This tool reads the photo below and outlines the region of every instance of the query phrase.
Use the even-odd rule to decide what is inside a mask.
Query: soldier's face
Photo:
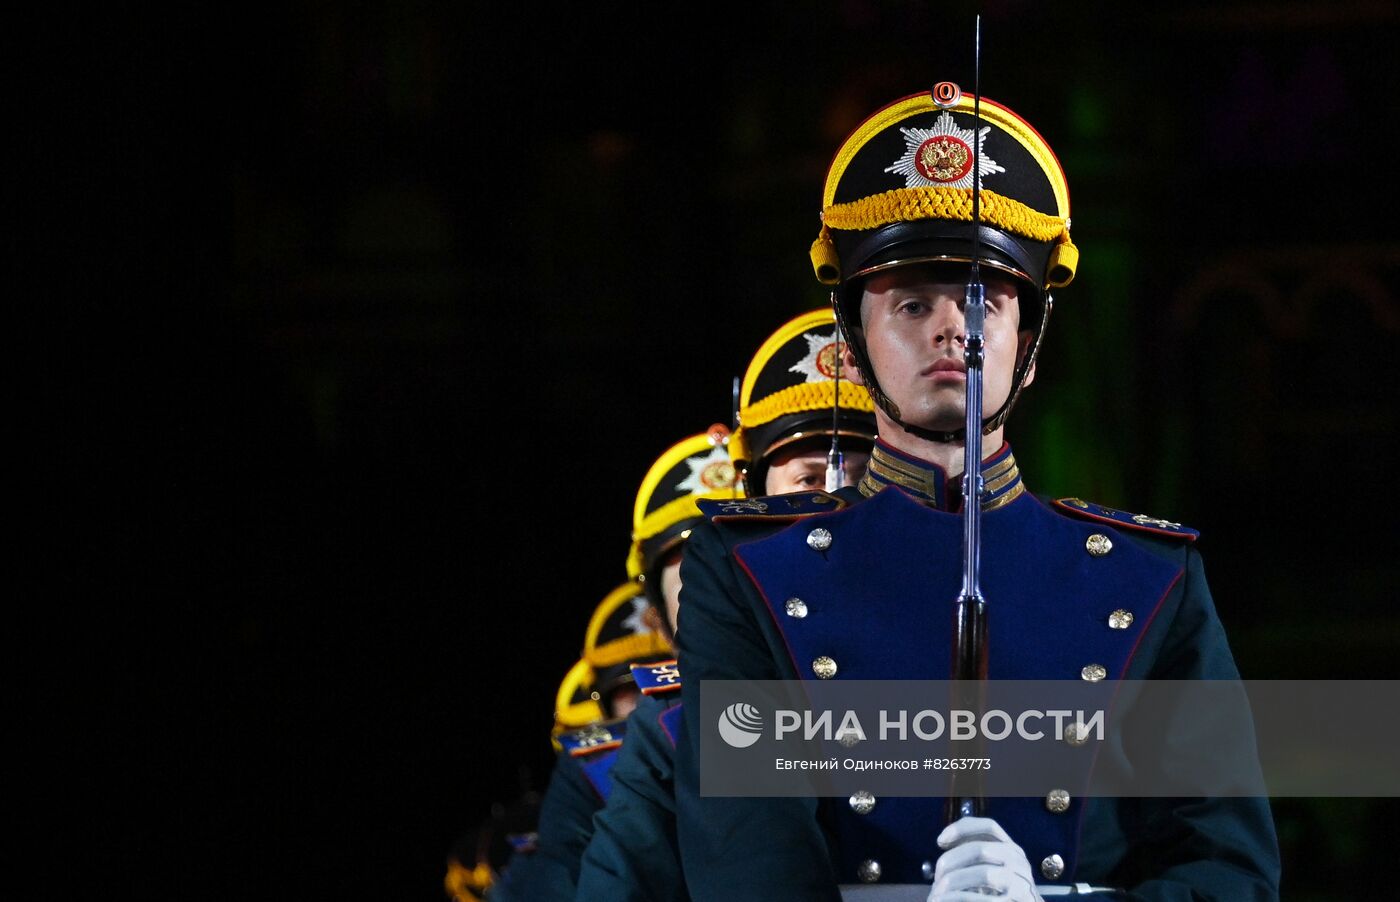
[[[905,266],[872,275],[866,282],[861,308],[861,323],[869,359],[884,393],[897,405],[904,422],[931,430],[950,431],[961,428],[965,423],[964,304],[965,281],[955,281],[957,273],[933,267]],[[986,303],[984,385],[984,417],[996,411],[1009,397],[1018,359],[1030,348],[1031,332],[1019,330],[1020,315],[1016,282],[983,269]],[[894,427],[881,409],[876,411],[881,433]],[[852,382],[865,383],[848,351]],[[1028,386],[1034,377],[1033,369],[1026,379]]]
[[[764,494],[772,495],[803,491],[822,490],[825,486],[827,451],[825,447],[815,447],[801,443],[787,448],[781,448],[774,454],[765,477]],[[855,485],[864,474],[870,455],[864,451],[842,451],[846,485]],[[821,444],[825,446],[830,442],[824,439]]]
[[[680,577],[681,553],[678,549],[662,567],[660,579],[661,591],[664,599],[665,607],[665,613],[674,635],[676,629],[680,602],[681,581]]]
[[[608,703],[610,719],[618,719],[628,717],[635,709],[639,700],[639,691],[635,685],[622,685],[612,695]]]

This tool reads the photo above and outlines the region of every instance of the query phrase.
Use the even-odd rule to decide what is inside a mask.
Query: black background
[[[35,837],[64,863],[48,873],[57,895],[93,883],[160,896],[434,898],[448,846],[499,801],[547,779],[553,688],[578,653],[591,607],[623,577],[633,495],[650,462],[671,443],[729,417],[729,381],[779,322],[825,301],[807,263],[828,157],[865,113],[944,78],[970,84],[973,3],[832,2],[683,7],[291,3],[220,11],[109,6],[19,30],[21,106],[12,124],[15,309],[38,325],[16,330],[15,480],[21,569],[20,697],[62,737]],[[1400,640],[1392,535],[1397,265],[1394,7],[1383,3],[1230,3],[1141,12],[1004,1],[984,4],[984,91],[1035,123],[1067,168],[1083,265],[1057,306],[1039,376],[1009,429],[1029,485],[1195,525],[1240,666],[1247,677],[1389,677]],[[1360,882],[1391,807],[1356,801],[1277,803],[1293,898],[1318,898]]]

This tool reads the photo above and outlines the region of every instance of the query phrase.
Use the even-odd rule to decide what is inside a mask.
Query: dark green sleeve
[[[757,618],[767,616],[754,589],[740,584],[736,569],[714,524],[698,525],[687,543],[681,567],[682,586],[677,643],[683,683],[685,736],[676,751],[677,834],[689,893],[695,899],[839,901],[831,854],[816,816],[816,799],[701,797],[699,752],[701,692],[705,680],[792,678],[781,669],[787,657],[774,628]]]
[[[1086,812],[1085,842],[1118,847],[1120,864],[1106,877],[1106,885],[1130,887],[1129,898],[1143,902],[1204,902],[1270,902],[1279,898],[1280,856],[1273,820],[1267,798],[1206,798],[1184,799],[1146,798],[1095,801]],[[1183,581],[1161,614],[1171,618],[1153,626],[1160,639],[1137,678],[1172,680],[1235,680],[1240,678],[1208,587],[1199,553],[1185,548]],[[1210,731],[1210,712],[1195,711],[1182,721],[1181,729],[1198,731],[1193,742],[1204,742],[1199,733]]]
[[[658,719],[669,705],[644,697],[629,719],[627,738],[611,773],[612,789],[605,807],[594,819],[594,835],[584,854],[576,898],[582,902],[685,902],[689,900],[681,870],[677,841],[673,773],[673,747]]]
[[[574,899],[582,855],[592,834],[593,815],[602,807],[602,801],[575,760],[566,754],[557,756],[555,767],[541,803],[537,848],[532,854],[514,856],[501,881],[491,891],[490,902],[548,902]]]

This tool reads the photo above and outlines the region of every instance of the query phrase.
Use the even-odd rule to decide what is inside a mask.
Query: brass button
[[[1064,733],[1064,741],[1072,747],[1080,747],[1087,743],[1089,736],[1089,728],[1081,723],[1077,723],[1068,725]]]
[[[869,814],[874,808],[876,804],[876,797],[871,793],[864,790],[853,793],[849,798],[849,804],[851,808],[856,814],[863,815]]]
[[[832,545],[832,534],[827,530],[822,528],[818,528],[811,531],[808,535],[806,541],[810,548],[819,552],[825,551]]]
[[[815,674],[819,679],[829,679],[835,676],[838,668],[836,662],[831,658],[827,656],[821,656],[812,661],[812,667]]]
[[[936,875],[936,866],[934,862],[926,860],[921,865],[921,873],[924,880],[932,882]]]
[[[1041,873],[1046,879],[1053,880],[1059,879],[1063,874],[1065,869],[1063,860],[1061,856],[1057,854],[1052,854],[1043,859],[1041,863]]]
[[[1087,551],[1093,556],[1097,557],[1107,555],[1112,549],[1112,541],[1105,535],[1096,533],[1089,536],[1085,544]]]
[[[1134,615],[1129,611],[1122,609],[1118,609],[1109,614],[1108,624],[1110,628],[1118,630],[1127,629],[1134,622]]]
[[[1081,675],[1082,679],[1089,682],[1097,682],[1103,680],[1107,674],[1106,668],[1102,664],[1092,663],[1082,668]]]
[[[1071,796],[1067,791],[1062,789],[1053,789],[1045,796],[1045,803],[1046,807],[1050,812],[1058,814],[1066,812],[1070,808]]]
[[[807,617],[808,609],[806,603],[798,597],[788,598],[785,604],[785,611],[788,616],[800,619]]]
[[[872,859],[868,859],[861,862],[858,868],[858,876],[861,881],[867,883],[873,883],[879,881],[882,875],[882,868],[878,861]]]

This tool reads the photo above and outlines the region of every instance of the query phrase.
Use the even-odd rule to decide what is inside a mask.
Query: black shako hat
[[[833,287],[837,315],[875,403],[901,424],[899,411],[880,388],[867,355],[861,332],[859,310],[865,276],[894,267],[922,263],[969,264],[973,255],[973,186],[979,183],[978,263],[1014,277],[1023,287],[1022,324],[1033,331],[1036,339],[1020,364],[1008,400],[984,422],[986,432],[1000,426],[1013,405],[1036,356],[1052,303],[1049,289],[1066,285],[1073,279],[1079,253],[1070,238],[1069,193],[1064,173],[1052,150],[1035,129],[1009,109],[984,97],[980,102],[980,123],[974,116],[974,101],[950,82],[941,82],[931,91],[897,100],[866,119],[842,144],[829,168],[822,200],[822,228],[810,251],[817,279]],[[962,430],[928,436],[947,441],[958,439]]]

